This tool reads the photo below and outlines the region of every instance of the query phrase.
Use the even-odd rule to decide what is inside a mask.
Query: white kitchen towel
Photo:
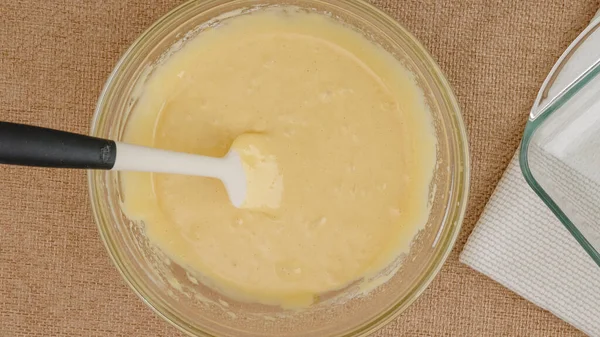
[[[539,198],[526,182],[520,170],[517,151],[495,190],[462,252],[460,258],[462,262],[495,280],[530,301],[554,314],[590,336],[600,336],[600,268],[583,249],[562,224]],[[600,28],[582,44],[562,69],[549,92],[550,97],[559,92],[569,83],[600,57]],[[536,101],[532,113],[540,108]]]

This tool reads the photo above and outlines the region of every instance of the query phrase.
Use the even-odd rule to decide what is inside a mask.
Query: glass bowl
[[[115,67],[100,97],[92,123],[91,135],[120,141],[128,119],[129,114],[136,102],[135,93],[154,64],[187,39],[205,28],[218,24],[218,17],[236,10],[242,14],[254,9],[277,5],[292,5],[308,10],[326,13],[359,31],[387,50],[414,73],[417,83],[424,92],[426,103],[432,113],[437,140],[437,164],[430,190],[431,211],[427,224],[414,240],[409,254],[399,261],[399,269],[391,267],[381,272],[387,279],[373,291],[342,301],[334,294],[326,294],[307,309],[291,311],[280,308],[232,301],[189,277],[181,267],[169,261],[149,243],[143,232],[143,225],[129,220],[122,211],[119,175],[114,172],[90,171],[88,180],[93,213],[105,246],[118,269],[131,288],[159,315],[184,332],[198,336],[359,336],[368,335],[399,315],[421,294],[437,273],[453,247],[463,219],[469,186],[469,160],[467,138],[457,102],[448,83],[437,65],[417,40],[390,17],[367,3],[356,0],[288,0],[264,1],[242,0],[188,1],[159,20],[136,40]],[[339,292],[358,292],[353,285]]]

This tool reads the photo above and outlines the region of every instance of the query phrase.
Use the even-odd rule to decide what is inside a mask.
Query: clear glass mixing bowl
[[[367,294],[343,301],[336,300],[335,294],[326,294],[308,309],[297,311],[284,310],[280,308],[231,301],[190,278],[180,266],[170,262],[146,240],[141,225],[130,220],[122,213],[119,177],[115,172],[89,171],[90,195],[94,216],[107,249],[116,266],[132,289],[159,315],[183,331],[198,336],[364,336],[376,330],[400,314],[420,295],[440,269],[453,246],[462,222],[467,199],[469,180],[469,160],[467,138],[458,105],[450,87],[437,65],[417,40],[391,18],[371,5],[358,0],[278,0],[274,1],[232,0],[188,1],[159,20],[136,40],[119,62],[108,80],[99,100],[92,124],[91,135],[120,141],[132,107],[136,104],[135,92],[153,64],[160,62],[161,57],[187,39],[212,24],[217,24],[216,17],[235,10],[285,4],[326,13],[358,30],[391,53],[415,74],[415,78],[425,94],[426,102],[432,113],[437,137],[437,165],[430,193],[431,211],[427,224],[414,240],[409,255],[403,259],[397,272],[392,268],[387,269],[389,280]],[[351,286],[340,292],[352,292],[357,290]]]

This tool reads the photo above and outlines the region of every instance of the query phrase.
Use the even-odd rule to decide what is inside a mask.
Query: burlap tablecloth
[[[452,84],[462,107],[472,152],[472,186],[467,215],[457,244],[442,271],[422,297],[404,314],[379,332],[376,336],[572,336],[580,333],[557,318],[458,262],[458,255],[491,193],[519,143],[530,106],[543,79],[564,48],[583,29],[600,5],[597,0],[463,0],[453,1],[381,0],[374,3],[389,13],[416,35],[436,58]],[[101,242],[91,215],[84,172],[69,170],[28,169],[0,166],[0,336],[183,336],[178,331],[156,316],[125,284],[111,262]],[[154,21],[181,2],[176,0],[95,1],[63,0],[44,1],[24,0],[0,0],[0,120],[28,123],[85,133],[102,86],[119,57],[134,39]]]

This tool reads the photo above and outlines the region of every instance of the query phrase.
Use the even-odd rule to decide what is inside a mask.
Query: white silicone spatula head
[[[262,134],[249,133],[241,135],[235,139],[227,156],[240,157],[246,182],[245,197],[242,207],[259,211],[269,214],[274,215],[274,211],[280,208],[283,195],[283,176],[282,171],[279,165],[278,159],[270,145],[270,138]],[[238,188],[232,188],[232,192],[238,193]],[[230,176],[235,177],[240,176],[233,174]],[[233,198],[231,194],[229,198]]]
[[[270,152],[266,135],[248,133],[236,138],[226,156],[219,158],[168,151],[145,147],[122,143],[116,143],[117,149],[116,161],[113,170],[156,172],[180,174],[210,177],[220,179],[223,183],[231,202],[235,207],[253,209],[268,213],[280,207],[283,191],[283,178],[275,155]]]
[[[243,206],[247,198],[248,184],[242,158],[235,149],[231,149],[226,156],[219,158],[198,155],[164,150],[116,142],[117,153],[116,160],[112,170],[149,172],[179,174],[216,178],[222,181],[232,204],[239,208]]]

